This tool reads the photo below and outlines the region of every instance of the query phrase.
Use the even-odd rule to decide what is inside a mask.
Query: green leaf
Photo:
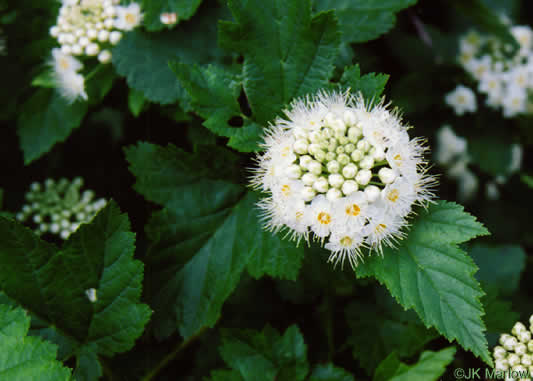
[[[163,29],[167,26],[160,21],[160,15],[163,13],[177,13],[177,22],[188,20],[195,14],[202,1],[203,0],[143,0],[142,5],[142,9],[144,14],[143,23],[148,31],[158,31]]]
[[[42,240],[29,230],[18,223],[0,217],[0,288],[12,299],[30,311],[55,332],[55,336],[62,336],[73,344],[73,351],[65,356],[78,355],[78,364],[93,364],[95,355],[88,356],[87,352],[108,356],[129,350],[142,333],[151,313],[147,305],[139,303],[143,274],[143,264],[133,258],[135,236],[130,230],[130,224],[127,216],[121,213],[114,202],[110,202],[90,223],[82,225],[69,239],[61,249]],[[86,295],[86,289],[96,289],[97,300],[92,304]],[[93,356],[91,362],[85,358]]]
[[[128,98],[128,105],[129,109],[134,116],[137,117],[139,116],[143,108],[146,103],[146,100],[142,92],[138,91],[134,89],[130,89],[129,91]]]
[[[259,147],[259,141],[263,128],[245,116],[241,111],[238,101],[242,84],[237,76],[221,68],[212,65],[202,68],[195,65],[189,65],[176,62],[169,65],[177,76],[181,84],[189,94],[192,109],[205,119],[204,125],[218,135],[230,138],[227,145],[242,152],[258,151]],[[229,124],[230,120],[236,117],[243,119],[242,127],[234,127]]]
[[[345,88],[350,88],[352,93],[355,94],[360,91],[366,100],[374,99],[378,101],[382,93],[388,80],[389,76],[384,74],[369,73],[361,76],[359,65],[358,64],[348,67],[346,67],[340,81],[341,86]]]
[[[258,197],[253,193],[245,191],[244,187],[219,179],[232,167],[230,159],[222,159],[224,153],[229,158],[234,156],[227,150],[216,151],[213,147],[200,147],[198,153],[190,154],[171,146],[165,148],[146,143],[141,143],[137,146],[126,148],[126,155],[131,171],[137,178],[135,189],[149,200],[165,206],[164,210],[154,213],[146,229],[148,236],[152,242],[146,261],[150,273],[158,274],[148,281],[149,292],[153,297],[155,330],[158,337],[167,337],[177,328],[186,339],[205,327],[212,327],[219,317],[222,305],[235,288],[245,267],[255,278],[267,274],[272,276],[295,279],[303,256],[303,248],[297,248],[262,229],[255,206]]]
[[[256,123],[263,125],[281,113],[293,98],[315,93],[320,89],[326,87],[333,71],[340,41],[334,12],[323,12],[311,17],[310,0],[272,1],[252,0],[248,1],[230,0],[229,5],[236,22],[219,22],[219,41],[222,47],[238,52],[244,56],[243,77],[244,89]]]
[[[373,381],[437,381],[442,375],[448,365],[452,362],[456,351],[454,347],[449,347],[437,352],[429,351],[423,352],[416,364],[409,366],[399,362],[394,353],[382,362],[376,371]]]
[[[307,349],[302,336],[297,326],[293,325],[288,328],[282,336],[273,328],[266,326],[261,332],[246,330],[234,331],[223,335],[222,344],[219,349],[222,357],[229,367],[238,371],[245,381],[259,380],[294,381],[303,380],[307,374],[309,369],[306,356]]]
[[[463,211],[463,207],[454,203],[440,201],[421,212],[413,222],[407,238],[402,241],[397,249],[386,249],[382,258],[376,255],[370,257],[356,269],[357,277],[375,276],[379,282],[385,285],[400,304],[405,308],[413,308],[428,327],[433,326],[450,340],[456,339],[459,344],[492,365],[492,361],[487,348],[487,342],[483,333],[485,329],[482,319],[483,309],[479,299],[484,294],[473,275],[478,270],[472,259],[456,245],[478,236],[488,234],[487,230],[471,215]]]
[[[512,310],[512,303],[505,298],[499,297],[499,291],[494,287],[486,287],[486,294],[482,300],[486,314],[485,321],[487,328],[487,332],[494,334],[494,342],[498,339],[500,334],[504,332],[510,332],[515,322],[519,320],[519,314]]]
[[[160,33],[144,33],[138,30],[127,33],[113,50],[113,62],[118,74],[125,76],[130,87],[143,93],[146,99],[156,103],[169,104],[177,101],[184,102],[185,92],[176,79],[172,71],[168,66],[168,61],[177,61],[189,63],[202,63],[215,61],[222,55],[216,46],[216,22],[224,13],[224,9],[211,7],[190,22],[181,24],[172,30]]]
[[[316,0],[316,9],[319,11],[334,9],[339,21],[339,25],[342,36],[343,43],[362,43],[374,39],[387,32],[395,25],[395,14],[401,10],[415,4],[417,0]]]
[[[77,102],[70,104],[56,92],[51,89],[39,89],[34,94],[21,108],[18,123],[18,133],[22,150],[24,154],[25,165],[29,163],[51,150],[54,145],[67,139],[67,138],[75,128],[79,127],[87,111],[87,102]]]
[[[31,85],[37,87],[51,88],[55,88],[56,86],[56,82],[53,76],[53,71],[51,70],[47,70],[41,73],[32,80]]]
[[[521,174],[521,179],[523,183],[525,183],[528,187],[533,188],[533,176],[531,176],[523,174],[522,176]]]
[[[381,360],[385,359],[390,352],[394,351],[402,358],[409,358],[418,352],[430,341],[438,336],[436,331],[426,329],[413,311],[405,311],[389,295],[382,295],[383,291],[377,290],[374,296],[375,303],[352,302],[346,309],[345,313],[347,322],[351,332],[348,342],[353,346],[353,354],[359,361],[368,374],[372,374]]]
[[[526,254],[522,247],[515,245],[507,245],[489,246],[485,244],[477,243],[470,247],[470,254],[479,268],[476,278],[480,281],[496,286],[501,293],[505,295],[510,295],[517,290],[520,282],[521,274],[525,268]]]
[[[37,337],[27,336],[30,324],[30,318],[23,309],[19,308],[14,309],[5,305],[0,305],[0,379],[14,381],[24,381],[28,380],[37,381],[59,381],[63,380],[67,381],[71,380],[71,369],[64,367],[62,363],[56,360],[57,346]]]
[[[469,156],[475,164],[488,174],[495,176],[502,175],[506,175],[510,174],[513,147],[508,137],[502,136],[482,135],[477,137],[474,139],[469,139],[468,146],[468,150]]]
[[[343,369],[336,367],[333,364],[329,363],[322,365],[316,365],[313,369],[309,377],[309,381],[355,381],[354,377],[349,373]]]
[[[216,370],[211,372],[211,376],[209,379],[205,379],[205,380],[212,381],[241,381],[243,380],[238,371],[232,370]]]

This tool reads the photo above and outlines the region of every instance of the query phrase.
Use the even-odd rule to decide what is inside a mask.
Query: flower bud
[[[94,56],[98,54],[100,49],[98,45],[94,43],[90,43],[90,44],[86,46],[85,51],[86,55],[90,56]]]
[[[109,36],[109,31],[108,31],[104,29],[98,32],[98,37],[97,35],[98,41],[102,42],[106,42],[108,40]]]
[[[343,183],[342,188],[342,190],[343,194],[347,196],[353,193],[358,190],[358,183],[352,180],[347,180]]]
[[[507,352],[504,348],[500,346],[496,346],[493,351],[493,355],[495,359],[501,359],[506,358],[507,354]]]
[[[507,360],[508,359],[499,359],[495,361],[495,369],[503,371],[507,370],[509,368],[509,364]]]
[[[301,179],[304,184],[308,186],[312,186],[317,179],[317,178],[314,174],[310,173],[305,173],[302,177]]]
[[[369,183],[372,176],[372,172],[370,170],[366,169],[363,169],[359,171],[356,176],[355,179],[359,185],[366,185]]]
[[[376,147],[372,155],[375,161],[381,161],[385,159],[385,153],[382,148]]]
[[[98,35],[98,32],[94,29],[88,29],[86,33],[86,36],[91,40],[96,39]]]
[[[357,121],[356,117],[354,112],[350,110],[346,110],[343,114],[343,119],[346,125],[351,126],[355,125]]]
[[[353,151],[350,156],[351,156],[351,159],[356,162],[362,159],[364,153],[360,150],[357,149]]]
[[[75,55],[81,55],[83,53],[83,49],[79,44],[76,44],[72,45],[72,54]]]
[[[314,182],[313,187],[317,192],[324,193],[328,191],[329,185],[327,179],[323,177],[320,177]]]
[[[105,64],[110,62],[112,57],[111,52],[108,50],[104,50],[99,53],[98,58],[99,62]]]
[[[121,32],[116,31],[112,31],[109,36],[109,41],[111,44],[116,45],[120,40],[122,36]]]
[[[90,42],[88,38],[84,36],[79,38],[78,43],[82,48],[86,47]]]
[[[532,365],[533,363],[532,359],[530,355],[524,354],[521,358],[521,364],[528,367]]]
[[[309,202],[307,201],[311,201],[314,198],[316,194],[315,190],[311,187],[310,186],[306,186],[302,189],[301,193],[303,200]]]
[[[309,172],[316,175],[320,175],[322,171],[322,166],[320,162],[314,160],[309,163],[307,169],[308,167]]]
[[[350,179],[356,176],[358,169],[358,168],[355,164],[351,163],[348,163],[342,170],[342,174],[346,179]]]
[[[350,154],[356,149],[355,145],[351,143],[347,143],[344,147],[344,151],[348,154]]]
[[[338,173],[340,170],[340,165],[336,160],[332,160],[327,163],[327,169],[329,173]]]
[[[70,44],[74,44],[76,40],[75,36],[73,34],[69,33],[67,34],[66,34],[64,39],[66,43]]]
[[[313,159],[311,156],[307,155],[302,155],[304,156],[300,156],[299,161],[299,165],[304,169],[308,169],[308,167],[309,163],[313,161]]]
[[[513,367],[519,364],[520,364],[520,358],[517,354],[513,353],[511,353],[507,358],[507,360],[510,366]]]
[[[301,170],[300,166],[296,164],[292,164],[286,168],[286,174],[289,178],[293,179],[297,179],[301,177]]]
[[[326,153],[320,149],[316,151],[314,155],[316,160],[322,162],[326,160]]]
[[[61,47],[61,51],[63,54],[70,55],[72,52],[72,47],[69,45],[62,45]]]
[[[514,348],[518,343],[515,337],[510,336],[504,341],[503,346],[504,348],[508,350],[514,350]]]
[[[342,165],[346,165],[350,163],[350,157],[347,155],[343,153],[337,156],[337,161]]]
[[[527,348],[525,344],[523,343],[519,343],[515,346],[514,350],[518,355],[522,355],[526,353],[527,352]]]
[[[522,332],[527,331],[527,328],[520,322],[516,322],[513,327],[511,332],[512,332],[513,335],[518,336],[518,334]]]
[[[326,155],[326,161],[330,162],[331,161],[335,160],[337,156],[334,152],[327,152]]]
[[[396,176],[395,172],[391,169],[387,167],[382,167],[378,172],[379,179],[380,179],[383,184],[389,184],[393,183],[396,178]]]
[[[335,188],[334,188],[327,190],[326,196],[329,201],[334,201],[342,197],[342,195],[341,191]]]
[[[322,141],[323,139],[320,132],[316,131],[313,131],[309,133],[309,140],[313,143],[318,143]]]
[[[51,27],[49,32],[51,36],[57,38],[59,35],[59,28],[58,26],[55,26]]]
[[[357,142],[357,149],[362,150],[360,151],[367,152],[370,148],[371,146],[369,142],[365,140],[361,140]]]
[[[344,178],[342,175],[338,174],[332,174],[328,176],[328,181],[331,186],[335,188],[340,188],[344,182]]]
[[[308,150],[308,144],[306,140],[304,139],[297,139],[293,145],[293,150],[298,154],[302,155],[307,154]]]
[[[103,23],[105,28],[110,30],[114,27],[115,23],[114,19],[110,17],[111,18],[106,18]]]
[[[379,188],[378,187],[373,185],[368,185],[364,190],[365,195],[366,195],[369,202],[371,203],[375,201],[379,198],[380,194],[381,193]]]
[[[373,167],[374,163],[374,161],[372,157],[370,156],[366,156],[362,158],[359,163],[359,167],[365,169],[370,169]]]
[[[362,130],[360,128],[356,127],[350,127],[348,130],[348,137],[349,141],[353,143],[357,143],[359,139],[359,138],[362,134]]]
[[[526,330],[517,335],[517,336],[519,340],[520,341],[524,343],[528,343],[531,339],[531,333],[527,330]]]

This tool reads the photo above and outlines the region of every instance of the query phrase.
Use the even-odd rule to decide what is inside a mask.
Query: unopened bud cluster
[[[106,64],[110,62],[112,57],[110,49],[120,41],[123,32],[132,30],[141,23],[142,17],[140,6],[136,3],[132,3],[127,6],[119,6],[119,0],[63,0],[55,26],[50,29],[50,33],[58,42],[60,47],[53,52],[55,75],[57,84],[61,91],[63,96],[72,101],[80,97],[87,99],[84,89],[84,77],[77,73],[84,65],[74,57],[96,57],[100,63]]]
[[[30,189],[25,196],[27,202],[16,216],[18,221],[32,224],[35,228],[35,232],[39,235],[46,233],[58,235],[63,239],[67,239],[70,235],[78,229],[81,224],[89,222],[107,203],[105,199],[94,200],[94,192],[90,190],[86,190],[82,193],[80,192],[83,184],[83,179],[78,177],[73,180],[61,179],[57,182],[51,179],[47,179],[43,184],[36,182],[31,184]]]
[[[510,26],[509,31],[519,44],[519,48],[514,55],[510,56],[509,53],[512,47],[494,36],[482,35],[472,30],[460,38],[460,50],[458,61],[477,83],[477,90],[486,96],[486,103],[489,107],[502,110],[505,117],[512,117],[519,114],[533,114],[533,103],[530,98],[533,93],[533,30],[528,26]],[[475,112],[477,108],[474,92],[465,86],[459,85],[454,91],[447,95],[446,102],[453,107],[457,114],[461,115],[465,112]]]
[[[307,239],[310,232],[323,243],[327,239],[326,248],[333,252],[329,260],[342,262],[347,254],[352,265],[356,265],[362,246],[381,252],[382,243],[391,246],[395,239],[402,238],[402,228],[414,202],[430,200],[428,188],[433,179],[425,175],[422,154],[424,150],[419,140],[411,140],[396,113],[392,113],[381,103],[372,107],[366,106],[363,97],[355,98],[348,93],[319,93],[316,97],[295,101],[287,112],[288,120],[280,119],[269,129],[265,138],[265,151],[257,160],[259,165],[252,180],[253,186],[271,195],[258,204],[263,211],[269,228],[275,232],[287,227],[293,239]]]
[[[493,353],[495,369],[502,371],[510,371],[533,374],[533,342],[532,338],[533,328],[533,314],[529,319],[530,324],[529,329],[519,321],[513,326],[511,334],[501,334],[498,346],[494,347]],[[531,381],[531,378],[522,379],[522,381]]]

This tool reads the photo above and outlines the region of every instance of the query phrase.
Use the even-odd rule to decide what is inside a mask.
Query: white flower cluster
[[[455,134],[450,125],[443,125],[436,134],[437,147],[435,151],[434,158],[436,163],[446,168],[446,175],[451,178],[457,181],[458,187],[458,199],[463,202],[472,199],[478,191],[479,185],[479,181],[477,175],[468,167],[472,160],[468,154],[468,145],[466,139]],[[511,149],[511,161],[506,171],[507,175],[500,175],[485,184],[485,191],[488,199],[499,199],[499,193],[498,185],[503,185],[508,181],[508,177],[519,170],[521,166],[522,156],[523,150],[521,145],[517,144],[512,144]]]
[[[97,57],[99,62],[105,64],[111,62],[111,55],[110,48],[118,43],[122,37],[122,32],[132,30],[141,23],[143,17],[139,4],[133,2],[127,6],[119,6],[119,0],[63,0],[56,23],[50,30],[50,34],[57,39],[61,47],[52,51],[53,59],[52,64],[57,85],[62,95],[71,102],[79,98],[88,99],[84,89],[84,76],[78,72],[84,65],[73,56]]]
[[[532,338],[533,328],[533,314],[529,319],[530,324],[529,331],[522,322],[518,322],[513,326],[511,334],[501,334],[499,341],[499,346],[494,347],[493,353],[495,369],[501,371],[511,371],[524,373],[528,372],[533,375],[533,342]],[[520,381],[532,381],[529,377]]]
[[[28,202],[16,216],[17,220],[21,222],[29,222],[35,224],[36,228],[35,230],[38,235],[46,233],[57,234],[63,239],[67,239],[70,235],[78,229],[81,224],[89,222],[106,205],[107,201],[103,199],[94,200],[94,191],[87,190],[80,194],[80,189],[83,184],[83,178],[77,177],[70,182],[66,179],[61,179],[57,182],[49,178],[42,184],[35,182],[31,184],[30,191],[26,193],[25,197]]]
[[[430,188],[435,180],[426,174],[425,163],[422,156],[425,150],[420,139],[410,140],[407,131],[396,112],[390,112],[382,102],[374,106],[367,106],[361,95],[355,98],[348,93],[321,93],[316,96],[294,101],[290,110],[285,110],[288,120],[278,118],[267,130],[264,145],[266,151],[257,158],[258,165],[252,179],[252,186],[270,194],[258,204],[270,230],[277,232],[286,228],[291,238],[298,241],[303,238],[307,241],[311,233],[332,252],[329,261],[343,263],[346,255],[354,268],[362,255],[361,249],[365,247],[382,253],[382,245],[392,246],[396,240],[403,237],[402,229],[414,203],[424,203],[432,198]]]
[[[519,114],[533,113],[533,103],[528,99],[533,92],[533,30],[528,26],[510,26],[510,32],[519,44],[519,48],[514,56],[509,58],[507,52],[508,47],[496,37],[484,36],[474,31],[469,32],[460,39],[460,53],[458,59],[460,63],[478,84],[477,88],[479,92],[487,96],[486,103],[489,107],[496,109],[502,109],[504,117],[512,117]],[[467,111],[475,112],[475,98],[471,89],[460,86],[445,98],[447,103],[453,106],[458,116]]]

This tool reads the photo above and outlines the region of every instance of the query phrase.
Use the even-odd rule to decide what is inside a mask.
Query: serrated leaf
[[[317,11],[321,11],[334,9],[339,21],[339,26],[342,36],[343,43],[362,43],[374,39],[387,32],[394,26],[396,19],[394,14],[401,10],[415,4],[417,0],[320,0],[316,0],[316,7]]]
[[[366,101],[371,99],[378,100],[382,93],[389,78],[389,75],[383,74],[369,73],[361,76],[359,65],[358,64],[348,67],[346,67],[340,81],[341,86],[345,88],[350,88],[352,93],[361,92]]]
[[[57,347],[55,345],[36,337],[27,336],[30,324],[30,318],[23,309],[19,308],[13,309],[6,305],[0,305],[0,379],[12,381],[24,381],[28,380],[37,381],[67,381],[71,380],[71,369],[64,367],[62,363],[56,360]]]
[[[294,381],[303,380],[308,372],[308,365],[306,356],[306,346],[303,338],[297,326],[293,325],[288,328],[282,336],[274,329],[267,326],[260,332],[243,330],[225,334],[222,339],[222,344],[219,349],[222,357],[229,367],[238,371],[245,381],[261,380]]]
[[[454,203],[440,201],[421,212],[413,222],[407,238],[401,241],[397,249],[385,249],[383,257],[372,256],[355,270],[358,277],[375,276],[379,282],[385,285],[400,304],[405,308],[413,308],[428,327],[433,326],[450,340],[456,339],[465,349],[470,350],[477,356],[481,357],[487,364],[492,364],[484,334],[485,326],[481,318],[483,309],[479,299],[484,294],[473,275],[478,270],[471,258],[456,245],[480,235],[485,235],[489,232],[471,215],[463,211],[463,207]]]
[[[242,152],[258,151],[260,137],[263,131],[262,127],[251,120],[242,113],[238,101],[242,85],[240,79],[235,75],[219,67],[213,66],[201,67],[174,62],[170,66],[177,76],[181,84],[189,94],[192,109],[205,119],[204,125],[218,135],[230,138],[227,145]],[[243,125],[239,127],[234,127],[229,124],[231,119],[237,117],[242,119]]]
[[[354,377],[344,369],[336,367],[333,364],[330,363],[322,365],[316,365],[311,372],[309,379],[309,381],[355,381]]]
[[[372,299],[375,303],[353,302],[345,309],[346,320],[351,332],[348,342],[353,346],[353,352],[354,356],[369,375],[373,373],[378,365],[387,355],[393,351],[401,358],[408,358],[414,355],[430,341],[438,336],[435,331],[427,329],[413,311],[405,311],[389,295],[382,295],[383,291],[377,290]]]
[[[177,22],[188,20],[195,14],[202,1],[203,0],[143,0],[142,7],[144,15],[143,22],[144,25],[148,31],[158,31],[163,29],[167,26],[160,21],[160,15],[163,13],[176,13],[177,18]]]
[[[141,335],[151,313],[147,305],[139,303],[143,273],[143,264],[133,258],[135,236],[131,232],[128,217],[121,213],[114,202],[110,202],[90,223],[82,225],[69,239],[61,249],[42,240],[29,230],[18,223],[0,217],[0,288],[12,299],[27,309],[54,331],[56,336],[65,336],[73,347],[73,352],[83,355],[86,350],[109,357],[128,350],[133,346],[135,339]],[[86,289],[96,289],[97,300],[93,303],[86,297]]]
[[[475,263],[479,266],[479,270],[476,274],[476,278],[480,281],[496,286],[501,293],[508,296],[518,289],[521,275],[525,267],[526,254],[522,247],[515,245],[491,245],[476,243],[471,246],[469,251]]]
[[[244,56],[243,75],[244,89],[255,120],[262,126],[271,120],[283,110],[293,98],[305,95],[326,87],[333,71],[333,64],[337,54],[340,41],[334,12],[322,12],[312,18],[310,0],[272,1],[253,0],[249,1],[229,0],[229,6],[237,22],[219,22],[219,41],[222,47],[238,52]]]
[[[142,92],[138,91],[134,89],[130,89],[128,95],[128,105],[129,109],[134,116],[137,117],[139,116],[146,102],[146,100]]]
[[[382,362],[376,371],[373,381],[437,381],[444,372],[448,364],[452,362],[456,351],[454,347],[449,347],[437,352],[430,351],[426,351],[422,353],[417,363],[413,365],[409,366],[403,363],[399,362],[394,353]]]
[[[176,79],[168,65],[169,61],[177,61],[188,63],[202,63],[211,62],[219,58],[221,54],[216,45],[216,21],[226,13],[223,8],[211,7],[191,21],[181,24],[172,30],[159,33],[145,33],[137,30],[127,33],[113,50],[112,55],[113,62],[118,74],[126,77],[129,87],[142,92],[147,99],[155,103],[168,104],[178,101],[184,102],[185,92]]]
[[[51,89],[46,89],[42,88],[37,90],[34,94],[22,107],[18,121],[18,133],[20,140],[21,148],[24,154],[24,161],[27,165],[52,149],[55,144],[64,141],[71,133],[76,128],[80,125],[87,111],[87,102],[77,102],[70,104],[55,91]]]
[[[217,168],[231,168],[230,160],[222,160],[223,151],[231,159],[230,151],[222,150],[217,154],[213,154],[213,147],[199,147],[200,151],[195,154],[189,154],[172,146],[164,148],[145,143],[126,149],[126,156],[130,164],[130,169],[137,179],[135,189],[149,199],[166,207],[162,210],[154,213],[145,230],[153,243],[146,260],[150,273],[156,274],[149,283],[150,293],[154,299],[153,305],[155,309],[154,320],[156,335],[166,337],[179,328],[180,333],[186,338],[198,332],[201,328],[213,326],[219,317],[222,305],[235,288],[242,272],[247,266],[252,274],[257,277],[266,274],[273,276],[294,279],[297,274],[303,254],[303,249],[288,245],[279,238],[263,230],[255,209],[256,195],[246,191],[242,186],[220,179],[225,173]]]

